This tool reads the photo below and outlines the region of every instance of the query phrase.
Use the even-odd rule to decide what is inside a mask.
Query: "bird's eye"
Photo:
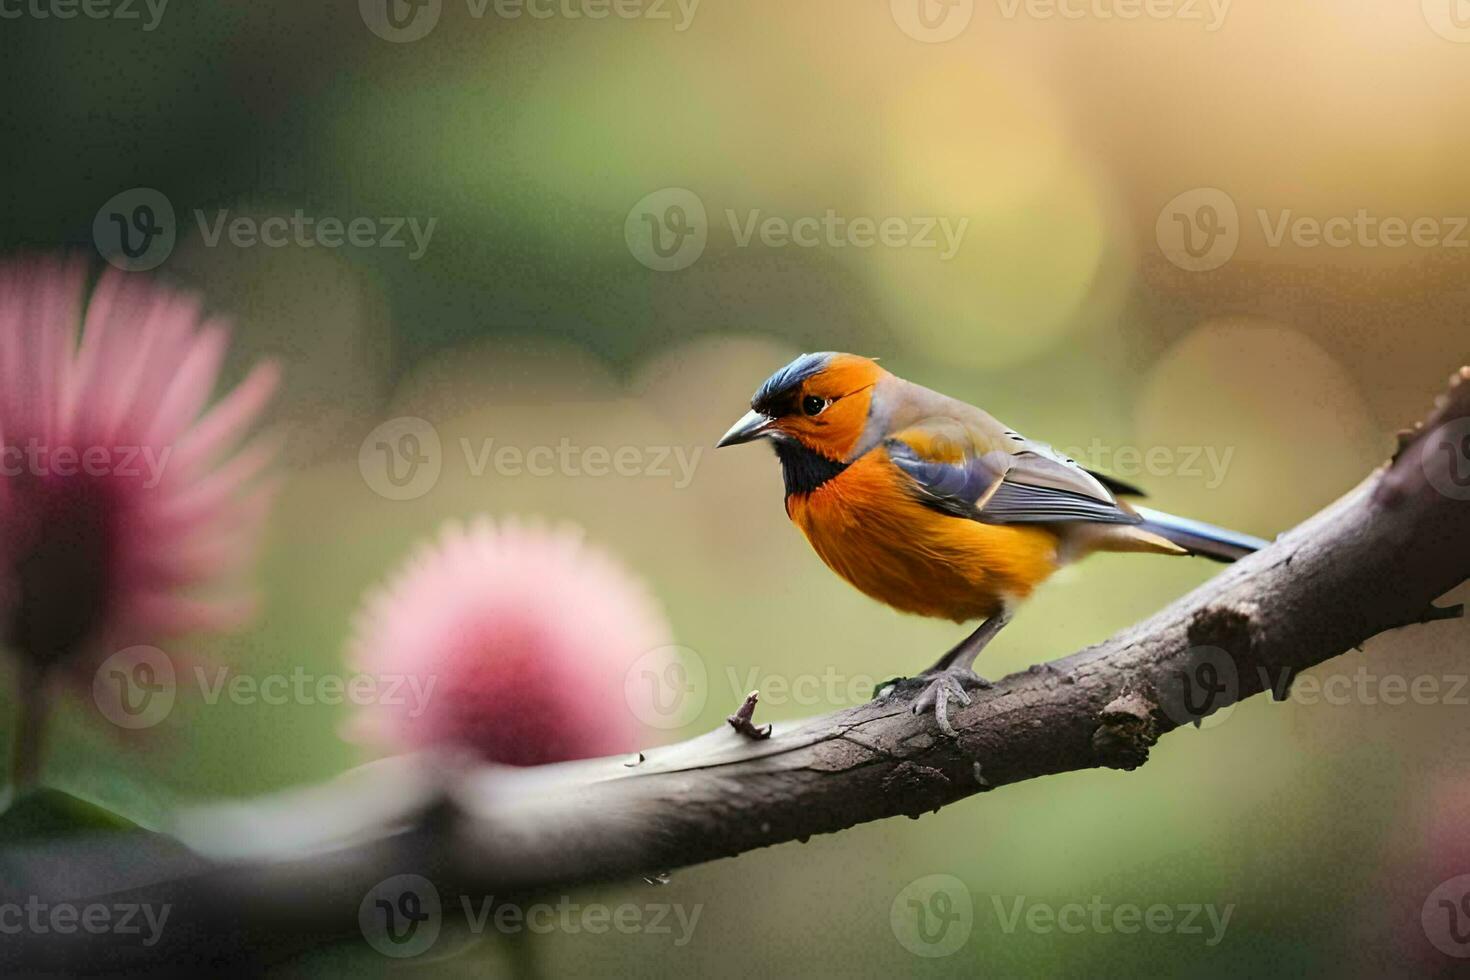
[[[802,408],[804,413],[808,416],[814,416],[818,414],[826,408],[828,403],[826,399],[813,395],[806,395],[802,401]]]

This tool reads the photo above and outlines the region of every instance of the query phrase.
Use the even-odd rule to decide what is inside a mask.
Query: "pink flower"
[[[260,477],[274,452],[259,439],[235,450],[266,404],[278,379],[274,365],[261,364],[227,396],[208,408],[228,339],[224,324],[201,320],[199,301],[152,285],[145,278],[109,270],[87,295],[85,263],[50,258],[0,262],[0,644],[20,658],[23,676],[37,689],[55,674],[89,686],[98,661],[113,651],[185,633],[238,625],[254,607],[244,584],[266,513],[271,487]]]
[[[357,617],[348,657],[356,668],[383,681],[375,689],[387,693],[396,681],[400,697],[378,699],[359,714],[352,733],[403,751],[438,745],[463,746],[494,762],[530,765],[636,750],[643,732],[637,709],[625,695],[625,678],[637,662],[649,663],[668,654],[670,628],[644,585],[608,554],[584,543],[580,532],[570,529],[553,530],[478,517],[466,528],[451,522],[436,540],[423,545],[385,586],[369,595]]]

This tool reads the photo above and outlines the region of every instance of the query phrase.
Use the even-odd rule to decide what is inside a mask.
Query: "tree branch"
[[[138,968],[177,961],[259,964],[330,939],[360,936],[358,912],[366,892],[390,876],[413,872],[432,881],[452,915],[457,894],[522,894],[673,869],[891,816],[917,816],[968,796],[1038,776],[1097,767],[1132,769],[1144,763],[1159,736],[1265,690],[1282,697],[1293,676],[1385,631],[1460,615],[1432,603],[1470,575],[1470,371],[1462,368],[1425,423],[1402,435],[1396,457],[1327,509],[1149,619],[1071,656],[1006,677],[951,717],[958,736],[943,737],[930,716],[915,716],[897,695],[809,720],[776,725],[768,738],[752,738],[753,697],[720,730],[638,755],[521,770],[475,767],[453,759],[392,759],[358,770],[331,784],[248,804],[209,807],[186,815],[179,832],[192,851],[146,833],[30,848],[0,856],[0,899],[79,900],[93,895],[173,906],[160,942],[143,949],[134,937],[24,933],[0,945],[0,964],[24,971]]]

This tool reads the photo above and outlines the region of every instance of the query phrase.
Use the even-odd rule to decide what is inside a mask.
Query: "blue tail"
[[[1233,562],[1266,546],[1267,541],[1204,523],[1135,505],[1134,509],[1143,519],[1142,526],[1195,555],[1223,562]]]

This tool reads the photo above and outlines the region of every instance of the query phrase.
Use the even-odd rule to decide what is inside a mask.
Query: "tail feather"
[[[1133,509],[1144,519],[1141,527],[1154,533],[1195,555],[1223,562],[1233,562],[1266,546],[1267,541],[1198,521],[1135,505]]]

